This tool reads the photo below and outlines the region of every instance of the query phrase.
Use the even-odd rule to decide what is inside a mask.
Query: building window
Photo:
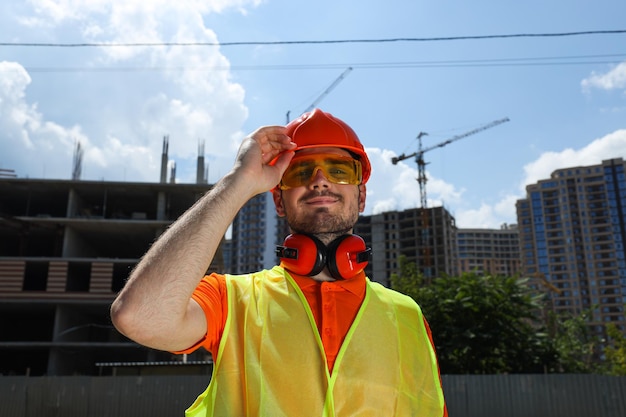
[[[25,291],[45,291],[47,284],[47,278],[49,265],[49,261],[30,261],[26,263],[24,272],[23,289]]]

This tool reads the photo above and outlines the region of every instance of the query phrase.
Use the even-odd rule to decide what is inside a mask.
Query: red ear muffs
[[[314,236],[300,234],[288,235],[282,246],[277,246],[276,253],[281,260],[281,264],[287,269],[299,275],[312,276],[319,274],[326,266],[334,279],[350,279],[365,269],[371,257],[371,249],[366,247],[364,240],[356,235],[344,235],[332,241],[327,248],[319,239]]]
[[[371,249],[366,247],[364,240],[360,236],[354,235],[344,235],[336,239],[329,244],[327,250],[328,257],[327,264],[331,276],[337,279],[348,279],[353,277],[365,269],[369,261],[371,254]]]
[[[326,248],[324,244],[314,236],[299,234],[292,234],[287,236],[282,246],[277,246],[276,253],[281,260],[282,265],[287,269],[299,275],[312,276],[319,274],[326,267]]]

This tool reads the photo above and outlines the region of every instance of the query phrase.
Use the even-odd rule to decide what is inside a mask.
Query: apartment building
[[[355,227],[355,232],[364,238],[368,246],[372,247],[372,261],[366,271],[372,280],[376,281],[388,286],[391,275],[400,272],[399,257],[404,256],[408,262],[417,263],[418,269],[425,278],[432,278],[443,275],[457,275],[457,260],[456,235],[457,231],[454,218],[443,206],[423,209],[417,208],[400,211],[393,211],[367,216],[361,216]]]
[[[520,272],[519,230],[516,225],[503,224],[500,229],[490,229],[480,228],[464,229],[458,228],[457,233],[458,267],[459,273],[472,272],[484,275],[505,276],[514,276]]]
[[[277,259],[275,253],[276,246],[284,237],[279,238],[279,220],[276,214],[271,192],[267,192],[255,196],[245,204],[235,217],[231,227],[232,232],[230,242],[230,264],[229,273],[238,274],[243,274],[271,268],[276,264]]]
[[[548,179],[541,180],[526,187],[526,198],[518,200],[516,205],[520,236],[522,267],[524,274],[535,277],[537,288],[543,288],[548,292],[551,307],[557,312],[570,312],[576,314],[590,309],[592,325],[597,334],[604,334],[604,324],[614,323],[624,330],[626,326],[624,307],[626,296],[626,180],[625,172],[626,164],[622,158],[605,160],[597,165],[567,168],[554,171]]]
[[[142,183],[0,178],[0,374],[33,375],[96,375],[104,371],[96,364],[111,363],[142,363],[174,360],[173,355],[141,347],[122,336],[111,325],[109,307],[117,292],[121,289],[131,270],[155,239],[176,219],[211,187],[206,184]],[[219,252],[210,270],[224,271],[222,258]],[[206,353],[200,352],[189,359],[206,360]]]

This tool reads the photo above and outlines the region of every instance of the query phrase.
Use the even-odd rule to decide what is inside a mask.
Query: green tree
[[[539,298],[533,296],[523,280],[496,276],[482,276],[468,272],[458,277],[438,277],[427,283],[417,272],[416,266],[400,258],[401,273],[392,275],[391,280],[393,288],[414,298],[421,307],[431,327],[442,373],[453,374],[465,374],[526,373],[543,372],[548,368],[554,367],[557,357],[552,345],[538,322],[536,313],[540,310]]]
[[[605,352],[607,363],[608,373],[612,375],[622,376],[626,376],[626,336],[612,323],[607,325],[607,334],[610,340],[610,344],[606,347]]]
[[[596,356],[600,343],[599,339],[592,334],[589,324],[590,311],[584,311],[577,315],[573,315],[566,313],[550,313],[548,316],[548,327],[551,341],[553,348],[557,353],[558,361],[554,369],[549,369],[550,372],[575,373],[585,373],[600,372],[600,367],[597,361]]]

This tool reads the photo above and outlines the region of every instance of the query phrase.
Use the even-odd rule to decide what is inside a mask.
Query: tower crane
[[[415,152],[408,155],[403,153],[397,157],[393,157],[391,161],[395,166],[398,162],[414,157],[418,167],[418,176],[417,180],[420,188],[420,198],[421,208],[426,208],[427,206],[426,189],[425,188],[427,180],[425,172],[425,167],[427,163],[424,160],[424,154],[429,151],[434,149],[443,147],[449,144],[471,135],[475,134],[487,129],[509,121],[508,117],[497,120],[462,134],[457,135],[438,144],[425,148],[422,147],[422,137],[428,134],[424,132],[420,132],[417,137],[418,141],[418,150]]]
[[[305,113],[314,109],[318,103],[336,87],[348,74],[348,73],[352,71],[352,67],[348,67],[334,82],[330,84],[324,92],[306,109],[302,112]],[[288,124],[290,121],[290,112],[292,111],[287,111],[286,116],[286,123]]]

